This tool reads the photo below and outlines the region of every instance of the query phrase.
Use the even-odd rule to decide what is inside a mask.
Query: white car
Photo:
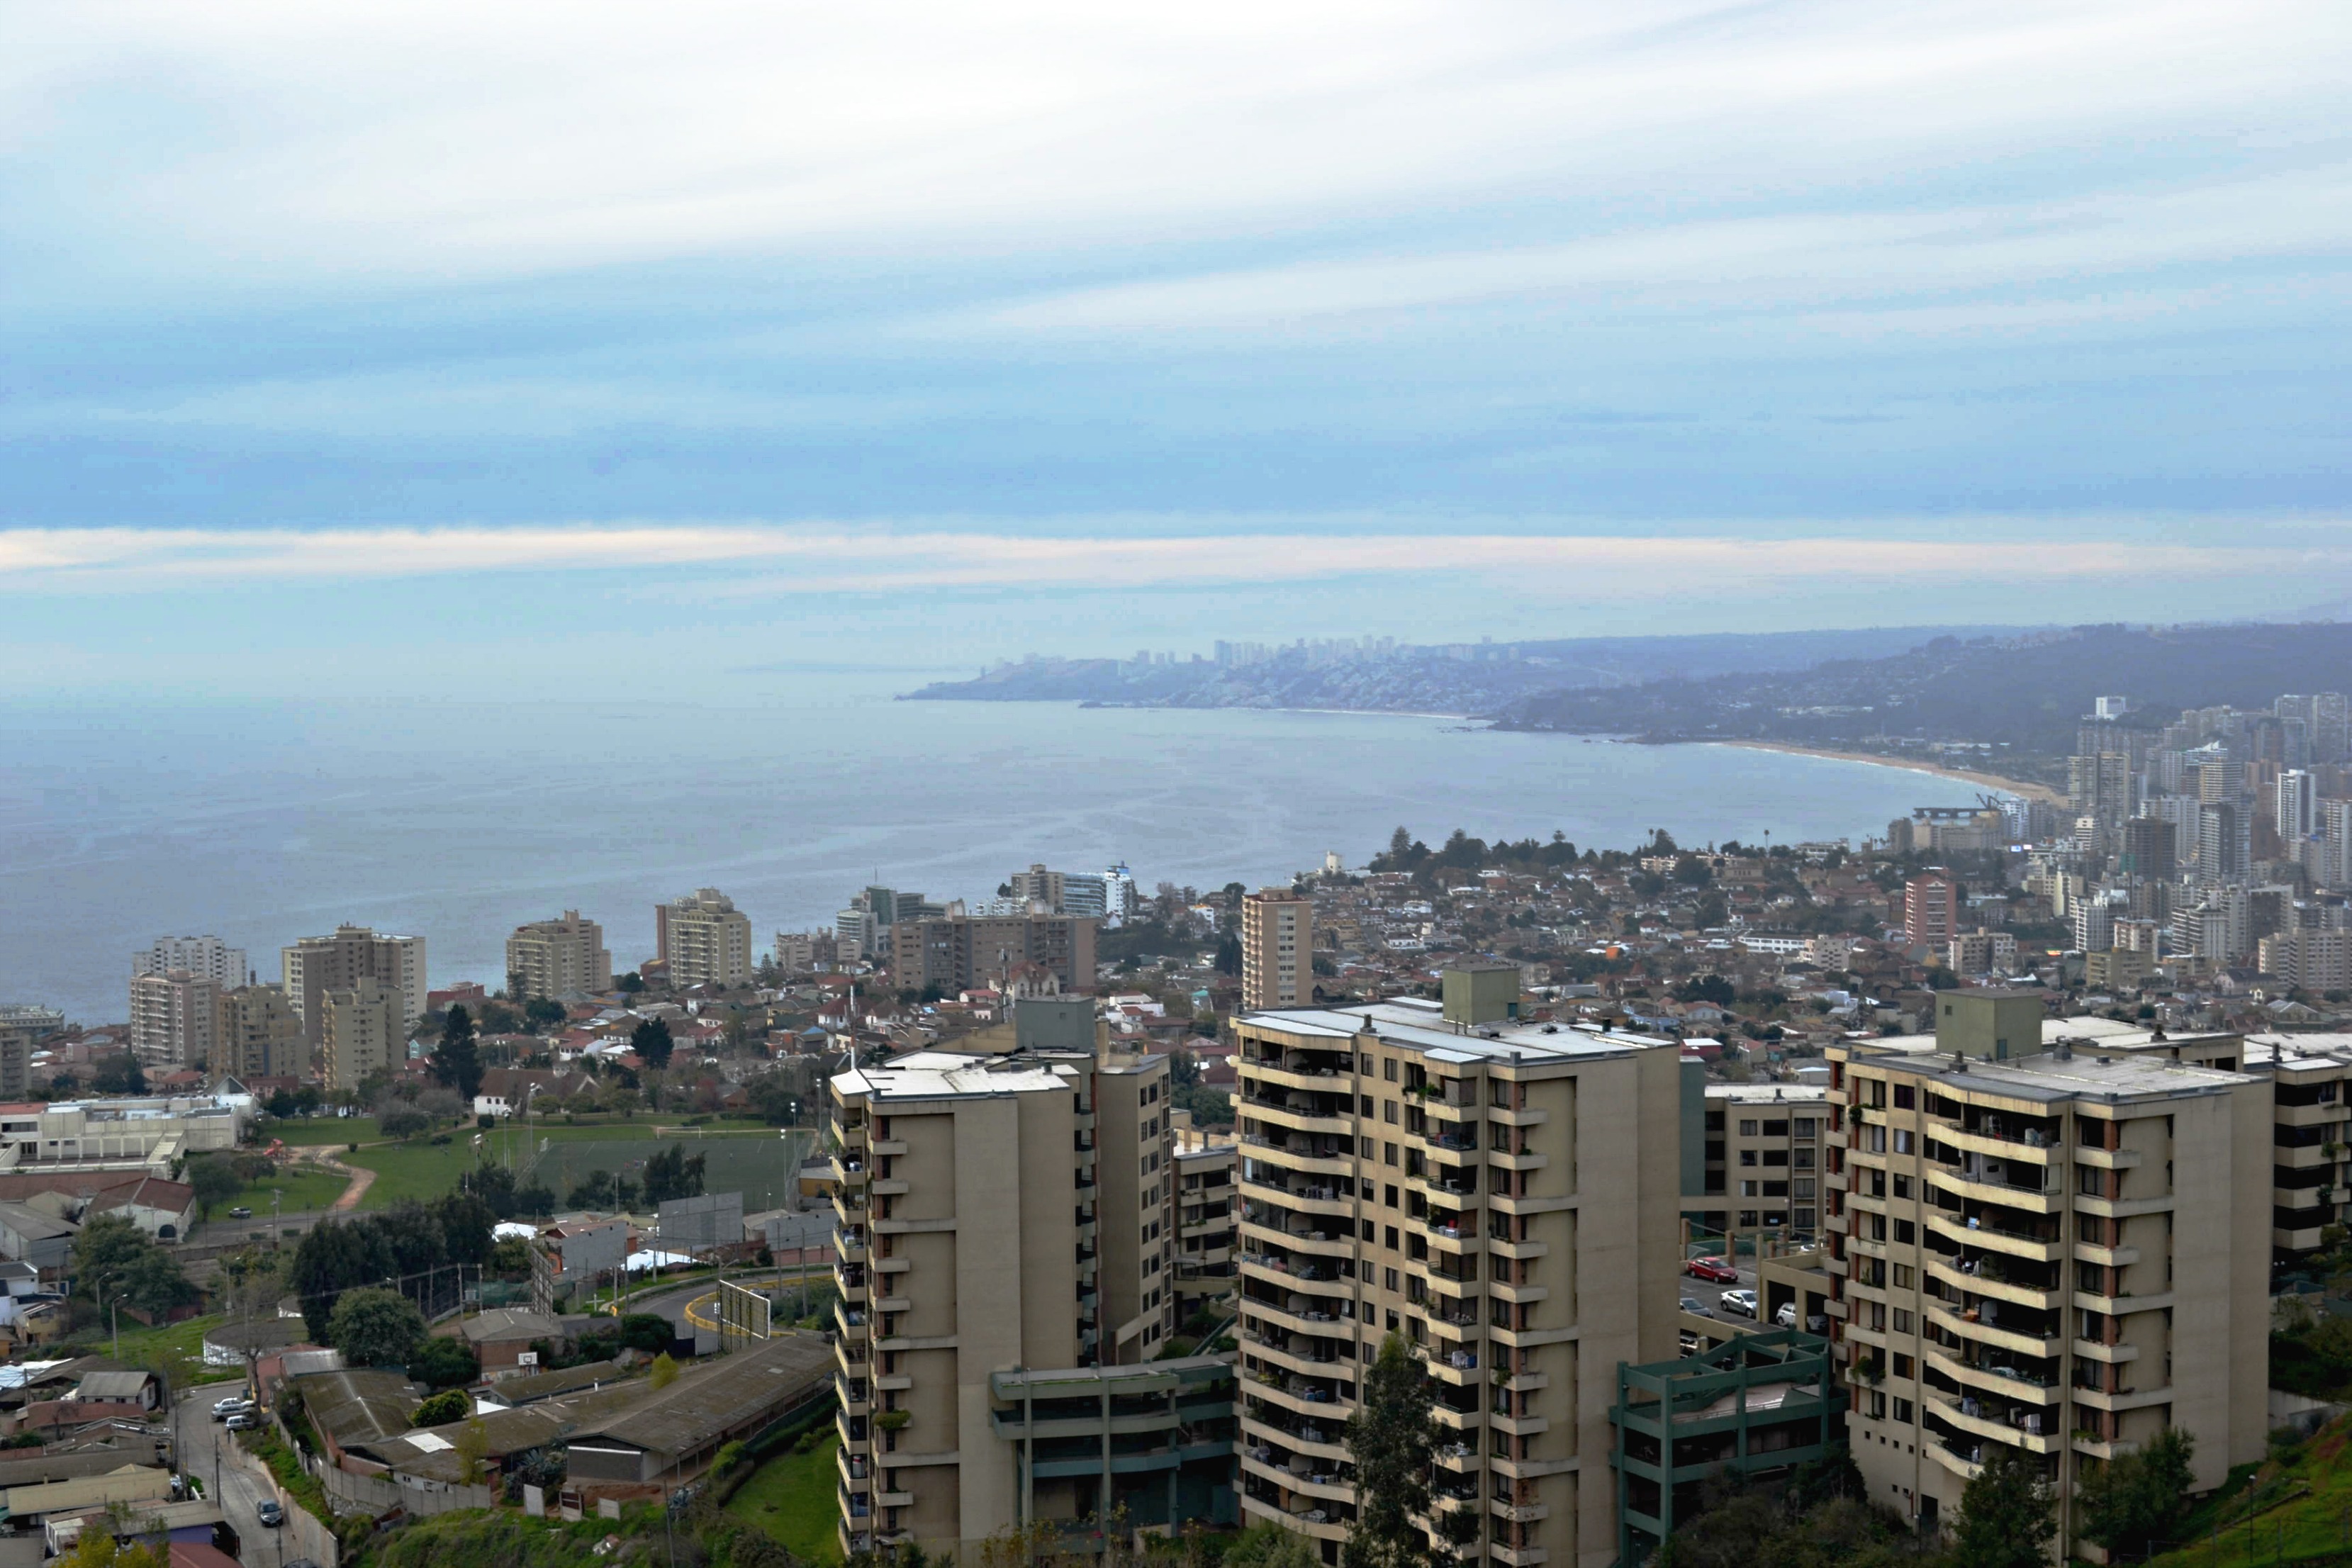
[[[1778,1326],[1794,1328],[1797,1323],[1797,1305],[1793,1300],[1783,1304],[1776,1313],[1774,1321]]]
[[[231,1396],[215,1402],[212,1407],[213,1417],[216,1420],[224,1420],[228,1416],[241,1413],[249,1413],[257,1407],[252,1401],[241,1396]]]
[[[1719,1303],[1726,1311],[1734,1315],[1754,1319],[1758,1313],[1758,1300],[1754,1290],[1743,1288],[1724,1290],[1719,1297]]]

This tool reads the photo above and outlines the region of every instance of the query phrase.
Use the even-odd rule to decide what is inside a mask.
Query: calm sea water
[[[1007,874],[1034,861],[1079,870],[1125,860],[1142,881],[1214,886],[1282,879],[1335,849],[1359,865],[1401,824],[1433,842],[1458,825],[1485,838],[1565,832],[1580,845],[1626,846],[1660,826],[1685,841],[1861,836],[1919,804],[1965,804],[1967,787],[1888,768],[1725,748],[1633,746],[1552,736],[1468,732],[1446,719],[1291,712],[1122,710],[1021,704],[898,703],[888,695],[928,678],[812,676],[786,700],[749,708],[368,706],[4,713],[8,750],[0,763],[0,1000],[47,1002],[89,1023],[123,1017],[130,952],[163,933],[218,932],[274,978],[278,945],[346,920],[426,936],[432,981],[502,979],[504,937],[515,924],[575,907],[603,921],[619,966],[650,955],[654,902],[704,885],[723,888],[750,916],[762,948],[775,931],[820,924],[869,880],[940,898],[990,895]]]

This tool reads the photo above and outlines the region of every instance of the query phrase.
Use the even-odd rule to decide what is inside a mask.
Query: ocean
[[[163,934],[216,933],[246,949],[265,980],[276,979],[278,946],[347,921],[426,937],[430,980],[503,984],[503,940],[515,924],[575,908],[603,923],[618,968],[651,955],[654,903],[705,885],[723,889],[750,916],[762,949],[777,931],[821,924],[868,881],[941,898],[990,896],[1007,875],[1034,862],[1087,871],[1124,860],[1144,887],[1281,881],[1333,850],[1360,866],[1402,825],[1433,844],[1457,826],[1486,839],[1565,833],[1580,846],[1628,847],[1662,826],[1685,842],[1863,837],[1918,805],[1966,805],[1969,786],[1894,768],[1718,746],[1653,747],[1477,730],[1448,718],[1289,711],[1086,709],[1058,705],[891,701],[929,674],[802,675],[784,697],[759,706],[309,704],[7,710],[8,755],[0,765],[0,1001],[47,1003],[88,1024],[123,1018],[131,952]]]

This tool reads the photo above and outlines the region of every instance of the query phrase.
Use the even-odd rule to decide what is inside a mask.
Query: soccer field
[[[633,1137],[547,1139],[537,1152],[529,1171],[555,1193],[560,1205],[572,1187],[598,1170],[640,1181],[645,1160],[677,1144],[689,1159],[701,1155],[706,1161],[704,1189],[707,1193],[741,1192],[746,1213],[782,1205],[793,1189],[801,1159],[813,1135],[795,1131],[788,1140],[777,1130],[696,1133],[696,1129],[680,1129],[658,1140],[642,1133]]]

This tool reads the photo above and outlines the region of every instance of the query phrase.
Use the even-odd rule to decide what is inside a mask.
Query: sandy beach
[[[2047,785],[2021,782],[1983,772],[1943,766],[1912,759],[1780,742],[1755,741],[1723,741],[1709,743],[1857,763],[1918,773],[2063,806],[2067,797]]]

